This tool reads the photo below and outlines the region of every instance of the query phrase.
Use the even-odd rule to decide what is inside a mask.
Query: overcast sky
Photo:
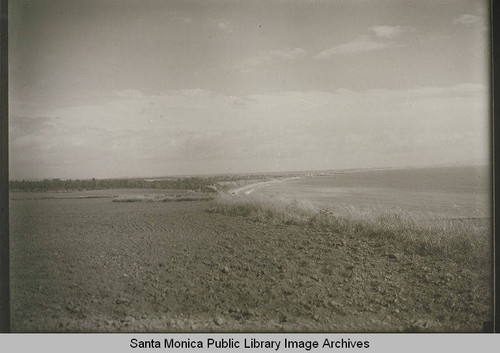
[[[484,0],[245,1],[75,0],[13,0],[9,2],[10,118],[10,179],[35,178],[93,178],[241,172],[259,172],[455,163],[485,163],[489,157],[489,80],[488,1]]]

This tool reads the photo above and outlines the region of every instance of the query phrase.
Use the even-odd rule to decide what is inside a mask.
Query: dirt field
[[[489,320],[491,296],[489,267],[467,268],[446,258],[410,255],[395,242],[383,245],[362,241],[353,234],[337,234],[306,226],[284,225],[251,221],[247,218],[207,212],[211,201],[115,203],[109,198],[33,198],[31,194],[12,193],[11,198],[11,234],[12,332],[34,332],[241,331],[323,331],[329,332],[434,331],[477,332],[483,330],[483,322]]]

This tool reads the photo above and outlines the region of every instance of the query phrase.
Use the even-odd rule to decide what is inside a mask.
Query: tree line
[[[141,178],[119,179],[77,179],[73,180],[53,179],[47,179],[34,181],[32,180],[13,180],[9,182],[9,188],[13,191],[67,191],[99,190],[110,189],[179,189],[210,193],[217,192],[219,187],[218,183],[237,180],[259,178],[257,175],[250,176],[221,176],[199,177],[187,177],[149,180]]]

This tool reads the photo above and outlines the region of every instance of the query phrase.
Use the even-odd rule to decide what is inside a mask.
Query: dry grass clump
[[[317,210],[312,204],[305,202],[299,202],[295,200],[290,200],[279,198],[269,198],[261,196],[247,195],[238,195],[220,194],[214,200],[211,211],[230,215],[245,216],[260,221],[271,221],[275,223],[292,224],[299,224],[308,223]]]
[[[310,203],[282,198],[272,198],[259,195],[233,195],[223,194],[216,197],[209,211],[234,216],[244,216],[256,221],[269,222],[280,224],[294,224],[326,229],[350,237],[363,237],[382,245],[402,246],[405,252],[409,254],[447,256],[471,265],[476,264],[484,265],[489,259],[491,228],[488,220],[466,219],[455,219],[441,220],[425,218],[418,214],[400,210],[388,213],[377,209],[369,210],[361,210],[350,207],[340,212],[332,212],[325,208],[316,207]]]

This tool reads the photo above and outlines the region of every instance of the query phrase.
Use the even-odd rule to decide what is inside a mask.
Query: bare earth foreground
[[[347,332],[446,331],[475,332],[483,330],[483,322],[489,320],[491,295],[489,268],[469,268],[443,257],[409,254],[395,242],[384,244],[362,240],[354,234],[338,234],[306,225],[285,225],[254,221],[244,217],[207,212],[211,201],[170,202],[114,202],[109,198],[29,198],[30,193],[12,193],[11,204],[12,331],[17,332],[38,332],[231,331],[314,331]]]

